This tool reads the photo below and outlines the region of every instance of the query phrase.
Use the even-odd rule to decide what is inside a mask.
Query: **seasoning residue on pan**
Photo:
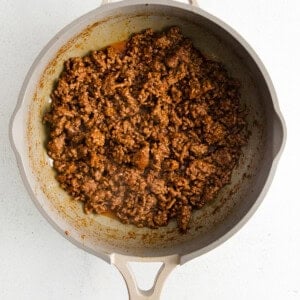
[[[137,226],[154,228],[167,225],[171,218],[176,218],[181,231],[187,231],[192,210],[200,208],[215,197],[222,187],[229,183],[232,171],[239,159],[242,146],[246,143],[245,116],[239,103],[239,82],[229,77],[225,69],[221,64],[205,58],[181,33],[176,26],[164,32],[156,33],[150,29],[134,35],[127,41],[101,50],[95,51],[81,58],[72,58],[66,61],[64,69],[51,96],[52,100],[50,111],[45,114],[44,120],[50,128],[49,139],[47,146],[48,154],[53,160],[59,183],[73,198],[84,202],[85,212],[110,213],[125,223],[131,223]]]

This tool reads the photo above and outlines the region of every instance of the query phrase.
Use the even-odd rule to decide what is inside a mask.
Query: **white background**
[[[220,247],[203,256],[193,260],[175,270],[166,282],[161,299],[300,299],[300,173],[300,141],[300,2],[296,0],[246,0],[199,0],[201,7],[225,21],[243,35],[256,51],[265,64],[273,80],[288,129],[288,138],[286,147],[271,188],[262,205],[252,219],[232,238]],[[58,234],[42,217],[33,205],[22,184],[8,139],[8,122],[17,101],[17,97],[25,75],[33,61],[41,49],[55,33],[74,19],[96,7],[102,1],[98,0],[0,0],[0,172],[1,176],[0,187],[0,299],[43,299],[48,300],[67,299],[127,299],[126,289],[121,277],[115,268],[97,258],[78,249]],[[151,276],[146,272],[142,272],[146,279]]]

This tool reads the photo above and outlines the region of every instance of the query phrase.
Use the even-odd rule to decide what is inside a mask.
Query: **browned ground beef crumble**
[[[206,58],[193,46],[191,41],[183,36],[178,27],[173,27],[164,32],[156,33],[150,29],[133,35],[128,41],[98,51],[94,51],[83,57],[71,58],[65,62],[64,69],[51,95],[52,101],[50,111],[44,115],[44,121],[49,127],[50,131],[47,146],[48,154],[53,160],[59,183],[73,198],[84,202],[85,212],[104,213],[108,212],[116,216],[123,222],[153,228],[167,225],[171,218],[177,218],[178,226],[183,233],[187,230],[193,209],[199,209],[206,203],[214,199],[222,187],[230,182],[232,172],[241,154],[241,147],[246,143],[245,116],[239,103],[239,81],[230,78],[221,64]]]

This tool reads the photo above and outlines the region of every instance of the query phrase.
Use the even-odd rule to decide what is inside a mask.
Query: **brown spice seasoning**
[[[199,209],[208,202],[213,200],[222,187],[230,182],[231,174],[241,154],[241,147],[246,144],[245,116],[241,109],[240,103],[239,82],[229,77],[222,64],[205,58],[180,31],[178,27],[171,27],[166,32],[156,33],[150,29],[133,35],[128,41],[119,43],[102,50],[91,52],[88,56],[72,58],[65,62],[64,69],[51,95],[52,101],[50,111],[44,115],[44,121],[50,128],[49,139],[47,146],[48,155],[54,160],[54,165],[59,183],[74,199],[83,201],[85,213],[111,214],[124,223],[130,223],[140,227],[146,226],[152,228],[166,226],[171,218],[175,218],[182,233],[187,230],[193,209]]]

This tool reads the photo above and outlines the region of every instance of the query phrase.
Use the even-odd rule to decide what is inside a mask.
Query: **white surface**
[[[300,101],[299,97],[300,77],[300,2],[296,0],[256,1],[242,0],[199,0],[201,7],[220,18],[239,31],[253,47],[264,62],[272,78],[279,97],[280,105],[288,126],[288,141],[273,184],[265,200],[255,215],[241,231],[219,248],[176,269],[165,284],[161,299],[300,299],[300,218],[299,173],[297,169],[300,165]],[[8,123],[17,100],[18,93],[26,73],[40,50],[55,33],[74,19],[99,5],[100,0],[14,0],[0,0],[0,52],[1,56],[0,79],[0,172],[1,176],[0,187],[0,299],[43,299],[48,300],[67,299],[128,299],[125,286],[119,273],[111,266],[97,258],[78,249],[58,234],[42,217],[33,205],[22,184],[8,139]]]

